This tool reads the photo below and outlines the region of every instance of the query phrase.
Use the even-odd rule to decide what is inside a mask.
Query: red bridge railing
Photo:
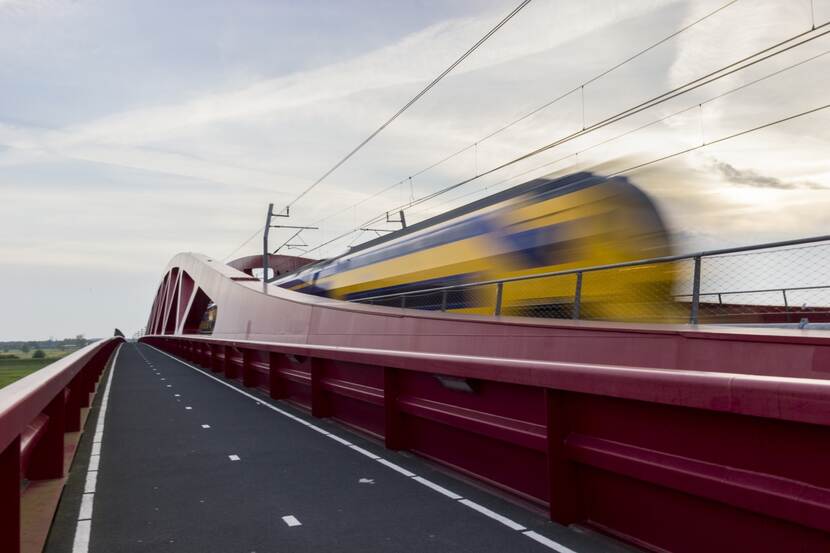
[[[89,345],[0,390],[0,529],[0,550],[4,553],[18,553],[21,546],[21,499],[32,481],[63,478],[65,459],[64,433],[81,431],[83,408],[89,407],[91,394],[95,392],[97,382],[111,354],[124,339],[119,337],[102,340]]]
[[[384,440],[387,449],[407,449],[546,507],[553,521],[588,526],[651,550],[682,552],[719,551],[830,551],[830,380],[510,359],[375,349],[220,339],[197,336],[147,336],[142,341],[284,400],[304,406],[316,417],[330,417]]]

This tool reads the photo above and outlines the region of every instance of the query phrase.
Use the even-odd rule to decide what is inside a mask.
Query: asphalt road
[[[99,390],[47,544],[47,553],[191,552],[195,553],[338,552],[537,552],[584,553],[632,551],[595,536],[553,523],[540,514],[453,477],[416,457],[391,451],[332,422],[315,419],[286,404],[204,372],[146,345],[124,344],[111,370],[111,383]]]

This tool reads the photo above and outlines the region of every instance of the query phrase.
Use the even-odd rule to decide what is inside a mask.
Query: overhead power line
[[[463,54],[386,121],[320,177],[307,187],[285,206],[286,211],[327,178],[373,139],[422,97],[440,81],[468,57],[503,26],[531,2],[531,0],[524,0]],[[223,259],[228,259],[257,236],[262,229],[258,229]]]
[[[322,182],[360,150],[415,103],[456,67],[468,57],[512,18],[531,2],[531,0],[524,0],[487,33],[411,99],[392,116],[322,175],[287,204],[286,209],[292,206]]]
[[[822,30],[830,26],[830,21],[807,31],[796,34],[788,38],[686,83],[618,113],[581,130],[577,131],[493,168],[429,194],[414,201],[403,204],[387,211],[393,211],[410,208],[474,181],[537,155],[558,146],[625,119],[737,72],[786,52],[829,34],[830,30]],[[309,253],[353,234],[356,228],[337,236],[307,251]],[[366,227],[378,222],[385,216],[381,214],[362,223],[359,227]],[[779,121],[772,124],[783,122]]]
[[[707,20],[739,1],[740,0],[729,0],[713,10],[631,55],[576,86],[539,106],[534,108],[475,141],[419,170],[412,175],[382,189],[361,200],[315,222],[317,224],[346,212],[411,180],[449,161],[489,140],[575,93],[583,90],[587,86],[601,79],[611,73]]]

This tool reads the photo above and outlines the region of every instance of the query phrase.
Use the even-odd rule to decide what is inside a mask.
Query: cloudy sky
[[[6,316],[0,319],[0,340],[109,334],[116,325],[130,334],[144,325],[158,281],[168,260],[178,251],[198,251],[221,259],[258,252],[259,237],[233,251],[261,225],[268,202],[283,206],[371,132],[519,3],[515,0],[284,1],[154,0],[0,0],[0,299]],[[321,227],[302,236],[312,247],[354,228],[387,210],[484,171],[744,57],[830,21],[830,0],[738,0],[690,29],[495,136],[486,136],[725,4],[728,0],[535,0],[480,49],[348,163],[294,206],[291,222]],[[689,250],[823,234],[830,228],[830,109],[632,172],[629,176],[653,196],[678,237],[678,249]],[[407,218],[417,220],[542,174],[602,165],[622,169],[826,104],[830,74],[830,37],[824,37],[410,209]],[[309,255],[328,256],[371,235],[355,233]],[[420,171],[459,149],[464,152],[425,173]]]

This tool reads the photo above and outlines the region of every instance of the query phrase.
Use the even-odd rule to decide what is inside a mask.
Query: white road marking
[[[200,426],[204,429],[209,429],[210,427],[211,426],[207,424],[203,424]]]
[[[84,493],[82,496],[82,500],[79,513],[79,520],[90,520],[92,517],[93,505],[94,497],[94,493]]]
[[[178,394],[174,394],[174,397],[180,397],[180,394],[176,393]]]
[[[398,465],[387,460],[379,457],[376,461],[408,477],[416,477],[415,473],[412,472]]]
[[[91,520],[81,520],[77,523],[73,546],[72,553],[87,553],[89,550],[90,540]]]
[[[115,352],[99,408],[98,416],[86,478],[73,543],[72,553],[88,553],[90,545],[91,524],[100,458],[101,445],[105,426],[105,419],[114,371],[120,351],[124,344],[120,344]]]
[[[524,526],[479,504],[467,499],[462,499],[458,502],[478,512],[503,524],[516,531],[523,531],[527,529]]]
[[[526,531],[522,534],[551,549],[560,553],[577,553],[577,552],[546,537],[534,531]]]
[[[286,515],[288,516],[283,516],[282,519],[285,523],[287,526],[292,527],[301,526],[302,524],[295,516],[291,515]]]
[[[186,406],[185,409],[188,410],[192,410],[192,407],[190,406]]]
[[[145,344],[152,349],[239,393],[272,410],[292,420],[310,428],[348,447],[421,484],[486,516],[503,524],[540,544],[560,553],[578,553],[537,532],[528,530],[523,526],[509,518],[470,500],[464,498],[460,495],[434,482],[419,476],[403,467],[383,458],[299,417],[268,403],[262,403],[257,397],[234,386],[176,357],[153,346]],[[282,517],[288,526],[298,526],[302,524],[292,515]],[[373,480],[362,478],[360,482]]]
[[[349,446],[353,445],[352,443],[334,434],[329,433],[328,437],[342,444],[342,445]]]
[[[431,481],[419,476],[416,476],[411,479],[433,490],[454,500],[462,499],[462,497],[456,493],[441,486]]]
[[[228,455],[228,456],[231,461],[239,461],[240,459],[240,457],[239,456],[235,454]]]
[[[347,446],[354,450],[374,460],[380,459],[381,458],[377,455],[371,452],[356,445],[352,444],[353,445]]]
[[[89,471],[86,477],[85,484],[84,493],[94,493],[96,488],[97,482],[97,477],[98,471]]]

